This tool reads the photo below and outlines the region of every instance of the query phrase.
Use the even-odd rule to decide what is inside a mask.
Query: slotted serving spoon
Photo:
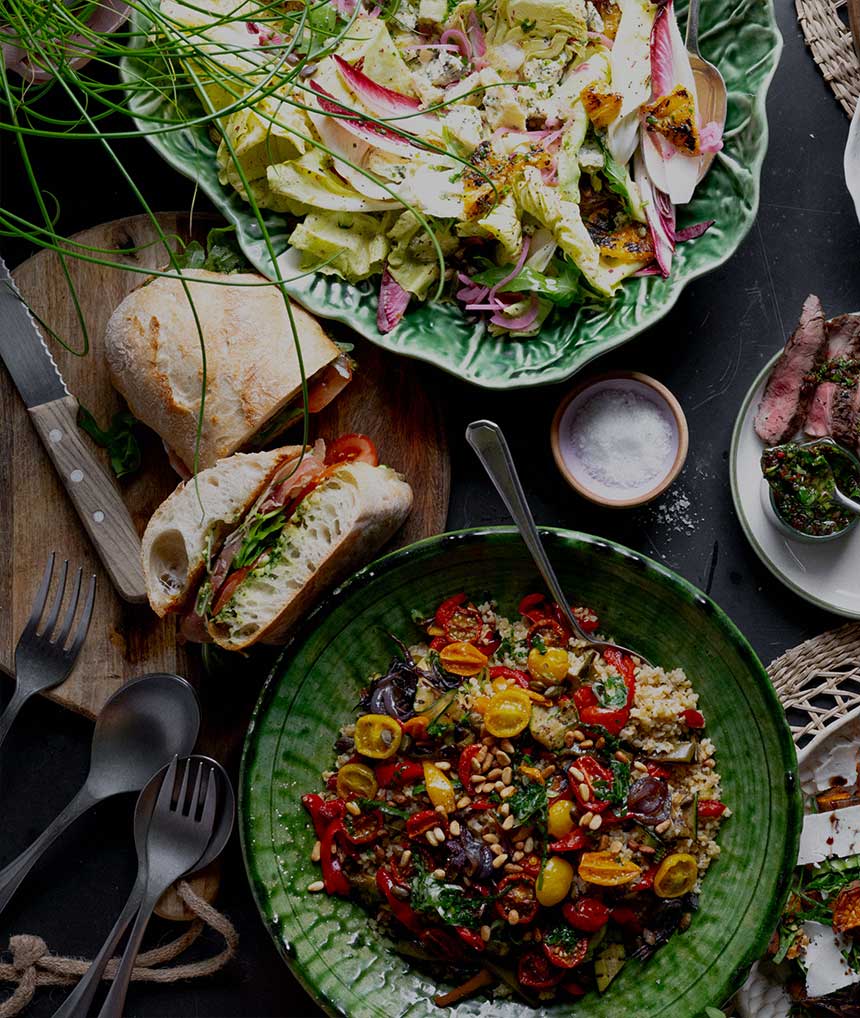
[[[560,607],[573,632],[591,647],[603,653],[607,650],[615,650],[638,659],[647,665],[651,664],[641,653],[611,642],[595,640],[582,629],[571,608],[544,548],[521,484],[507,443],[499,426],[491,421],[481,420],[470,423],[466,430],[466,438],[487,472],[508,510],[542,577],[553,597]]]

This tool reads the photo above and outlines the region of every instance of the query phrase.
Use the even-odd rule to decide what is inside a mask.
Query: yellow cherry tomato
[[[548,834],[552,837],[557,839],[565,836],[574,828],[575,822],[571,814],[572,804],[569,800],[557,799],[550,807],[548,811]]]
[[[496,693],[490,700],[486,708],[484,719],[485,726],[490,733],[499,738],[510,738],[519,734],[528,726],[531,715],[531,702],[524,689],[518,688],[510,688]]]
[[[356,751],[363,756],[375,759],[387,759],[396,753],[401,743],[402,731],[400,724],[393,718],[386,715],[374,714],[361,715],[357,720],[355,727],[354,740]]]
[[[542,772],[537,768],[527,765],[520,765],[520,772],[529,777],[532,781],[541,785],[545,784],[544,778]]]
[[[483,716],[486,712],[488,706],[490,702],[490,698],[479,694],[472,703],[471,709],[475,712]]]
[[[568,895],[574,875],[573,867],[566,859],[556,855],[548,859],[536,881],[535,890],[537,900],[542,906],[551,907],[559,903]]]
[[[527,667],[533,678],[557,683],[563,681],[569,672],[569,658],[566,650],[560,647],[549,647],[544,653],[535,648],[529,652]]]
[[[424,781],[428,795],[434,807],[442,807],[446,813],[454,812],[456,798],[452,784],[444,772],[433,763],[423,762]]]
[[[488,656],[469,643],[460,641],[452,643],[441,650],[440,660],[445,669],[453,674],[466,677],[478,674],[485,668],[488,662]]]
[[[378,789],[378,784],[371,768],[361,763],[347,763],[338,770],[336,789],[339,797],[345,799],[355,796],[365,798],[374,798]]]
[[[579,865],[579,875],[583,880],[597,885],[610,887],[623,885],[634,881],[641,873],[640,867],[630,861],[622,860],[614,853],[609,851],[587,852],[582,854]]]
[[[655,875],[653,888],[656,895],[663,898],[678,898],[690,892],[694,887],[698,878],[698,870],[697,863],[694,857],[685,853],[675,853],[664,859]]]

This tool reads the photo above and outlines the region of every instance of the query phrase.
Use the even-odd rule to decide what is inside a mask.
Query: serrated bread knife
[[[127,509],[112,480],[87,447],[77,426],[78,401],[68,391],[53,358],[4,261],[0,257],[0,356],[28,410],[31,420],[55,467],[89,536],[119,595],[128,602],[146,601],[145,585],[140,556],[141,542]]]

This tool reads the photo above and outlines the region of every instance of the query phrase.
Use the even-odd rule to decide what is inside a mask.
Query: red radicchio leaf
[[[393,330],[402,318],[407,308],[411,298],[409,292],[403,289],[386,268],[382,277],[378,302],[377,317],[377,326],[380,332],[384,334]]]
[[[715,222],[715,220],[709,220],[696,224],[692,225],[674,233],[674,241],[677,243],[688,241],[699,237],[706,233]]]

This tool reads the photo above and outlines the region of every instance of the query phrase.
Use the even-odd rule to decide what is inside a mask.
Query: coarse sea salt
[[[616,382],[585,393],[571,404],[560,422],[559,436],[563,458],[580,482],[595,493],[609,499],[622,500],[636,497],[654,488],[670,470],[678,450],[679,438],[675,422],[668,409],[656,401],[648,387],[629,382],[621,389]]]

